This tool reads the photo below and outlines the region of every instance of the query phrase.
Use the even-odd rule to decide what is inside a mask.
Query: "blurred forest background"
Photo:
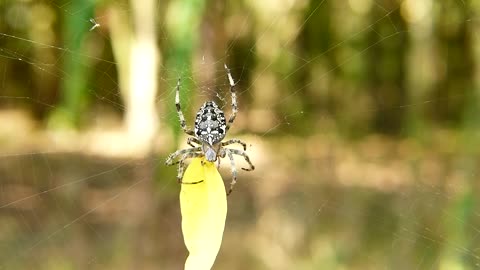
[[[466,0],[328,0],[228,1],[177,0],[163,1],[0,0],[0,223],[0,269],[182,269],[186,253],[181,235],[176,168],[163,165],[167,153],[186,146],[186,137],[181,131],[174,103],[176,79],[182,78],[181,99],[189,127],[193,124],[194,113],[205,100],[217,99],[228,114],[231,107],[224,64],[230,67],[237,86],[240,110],[227,138],[239,137],[249,144],[248,152],[257,170],[241,174],[230,199],[224,242],[214,269],[480,269],[480,207],[479,203],[480,131],[480,1]],[[228,160],[220,168],[227,186],[231,179]]]

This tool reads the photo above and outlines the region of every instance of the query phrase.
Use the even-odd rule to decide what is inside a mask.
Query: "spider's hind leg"
[[[175,103],[178,116],[180,121],[180,125],[183,131],[187,134],[191,136],[193,136],[195,135],[193,130],[189,129],[186,125],[186,121],[182,111],[181,109],[180,100],[180,94],[179,96],[180,88],[180,77],[177,82],[175,99]]]
[[[225,63],[224,67],[227,73],[228,78],[230,86],[230,91],[232,102],[232,111],[228,121],[226,125],[226,131],[228,131],[229,130],[231,125],[234,121],[236,117],[236,115],[238,111],[237,96],[236,97],[235,85],[236,85],[231,74],[230,70]]]

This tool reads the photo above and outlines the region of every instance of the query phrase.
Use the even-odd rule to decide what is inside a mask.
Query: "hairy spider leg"
[[[236,149],[225,148],[221,149],[227,154],[230,160],[231,169],[232,177],[232,181],[231,181],[229,190],[227,191],[227,195],[229,195],[233,190],[233,188],[237,181],[237,171],[233,155],[238,155],[244,157],[244,158],[248,164],[249,164],[250,168],[242,168],[242,169],[247,171],[251,171],[255,169],[254,165],[251,162],[248,156],[244,151]]]
[[[177,82],[175,99],[175,103],[178,116],[180,121],[180,125],[183,131],[187,134],[191,136],[195,136],[195,134],[193,130],[189,129],[186,125],[186,121],[181,109],[180,100],[180,94],[179,96],[180,88],[180,83],[181,79],[179,78]]]
[[[239,139],[231,139],[221,143],[221,146],[225,146],[237,143],[241,145],[242,145],[244,151],[246,150],[247,146],[245,142],[244,142]]]
[[[170,154],[167,159],[165,163],[165,164],[169,166],[174,165],[179,163],[179,161],[173,162],[173,160],[177,157],[181,155],[188,154],[186,153],[198,152],[202,153],[202,148],[200,147],[197,147],[193,148],[189,148],[178,150],[175,152]]]
[[[226,152],[230,160],[231,169],[232,177],[232,181],[231,181],[229,190],[227,192],[227,197],[233,190],[233,188],[237,181],[237,172],[233,155],[231,149],[225,148],[225,152]]]
[[[198,145],[202,145],[202,143],[198,138],[194,137],[189,137],[187,140],[187,144],[191,146],[192,147],[196,147],[196,146],[192,144],[192,142],[198,144]]]
[[[230,90],[232,101],[232,111],[226,126],[226,131],[228,131],[233,123],[236,117],[238,110],[237,98],[235,88],[235,84],[229,68],[228,68],[226,64],[224,66],[226,70],[230,86]]]
[[[192,182],[183,182],[182,180],[184,172],[185,166],[185,162],[184,164],[185,159],[189,158],[202,157],[203,155],[203,153],[194,152],[190,152],[183,155],[179,162],[177,178],[178,183],[183,184],[196,184],[200,183],[204,181],[204,179],[198,181]]]
[[[228,149],[231,153],[237,155],[242,156],[249,165],[249,168],[242,168],[243,170],[248,171],[252,171],[256,168],[255,167],[251,162],[248,155],[243,151],[242,150],[234,149]]]

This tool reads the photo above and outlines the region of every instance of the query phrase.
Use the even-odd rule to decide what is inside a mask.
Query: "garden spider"
[[[233,155],[237,155],[242,156],[249,165],[249,168],[242,168],[243,170],[250,171],[256,169],[245,152],[246,150],[246,143],[238,139],[231,139],[226,141],[222,141],[235,119],[238,109],[235,88],[235,84],[229,69],[225,64],[224,66],[229,80],[232,103],[232,112],[227,123],[223,112],[214,101],[206,101],[197,112],[194,127],[194,131],[188,128],[183,114],[181,110],[179,94],[180,88],[180,79],[177,81],[175,103],[181,127],[186,134],[192,136],[188,138],[187,142],[192,148],[181,149],[169,155],[166,161],[166,165],[170,165],[179,164],[177,178],[178,182],[184,184],[197,184],[203,182],[203,180],[187,183],[182,181],[185,164],[184,163],[185,159],[197,157],[205,157],[207,161],[212,162],[218,161],[228,155],[231,164],[232,180],[227,195],[231,193],[236,182],[237,176],[237,172]],[[237,143],[243,146],[243,150],[233,149],[225,147],[225,146]],[[179,161],[173,162],[178,156],[182,156]],[[197,147],[193,143],[198,145]]]

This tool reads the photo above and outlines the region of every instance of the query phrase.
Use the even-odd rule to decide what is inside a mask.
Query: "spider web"
[[[163,164],[166,155],[173,150],[175,130],[169,130],[169,123],[177,121],[174,101],[176,80],[182,79],[182,98],[188,126],[192,125],[195,110],[206,100],[217,99],[228,116],[231,110],[228,80],[223,65],[228,64],[236,84],[240,112],[226,138],[239,138],[247,142],[249,155],[256,167],[254,172],[240,173],[236,187],[229,200],[229,212],[223,246],[215,267],[222,269],[476,269],[480,263],[478,212],[474,199],[479,158],[460,146],[461,135],[440,129],[420,137],[428,143],[421,143],[411,137],[395,139],[370,133],[365,125],[370,115],[404,110],[418,115],[430,104],[448,104],[463,96],[455,94],[396,104],[359,99],[356,108],[343,107],[348,113],[329,110],[329,103],[302,105],[305,95],[314,102],[333,95],[340,99],[356,99],[368,87],[358,79],[347,85],[335,80],[337,72],[354,73],[363,68],[361,60],[383,47],[423,32],[421,19],[427,17],[431,1],[384,1],[363,0],[338,3],[331,1],[285,1],[276,5],[268,1],[226,3],[225,40],[233,40],[217,51],[208,46],[214,35],[202,32],[192,65],[169,66],[165,61],[160,66],[156,101],[161,131],[154,143],[154,154],[142,159],[123,151],[122,118],[125,112],[118,76],[119,63],[108,48],[112,41],[106,25],[104,7],[96,7],[96,15],[86,19],[80,14],[94,4],[59,3],[52,1],[23,1],[1,4],[0,53],[0,81],[4,146],[0,158],[0,269],[179,269],[183,264],[185,253],[181,233],[175,168],[166,168]],[[90,60],[84,64],[95,79],[86,85],[90,99],[89,121],[80,132],[51,129],[34,117],[63,109],[59,104],[60,94],[43,93],[50,89],[37,89],[40,80],[52,89],[75,76],[61,62],[80,55]],[[69,16],[79,21],[93,48],[80,52],[60,43],[36,37],[49,21],[57,27],[62,26],[61,16]],[[312,31],[323,31],[321,16],[328,8],[336,11],[330,22],[338,36],[305,55],[298,39]],[[451,27],[459,20],[474,29],[472,39],[478,44],[480,36],[475,4],[464,1],[448,1],[451,7],[472,7],[466,18],[452,15]],[[342,120],[368,135],[358,140],[342,137]],[[158,23],[158,37],[162,45],[172,41],[164,23]],[[228,162],[223,161],[221,171],[227,186],[231,178]],[[112,4],[124,15],[133,11],[128,4]],[[411,22],[408,26],[395,21],[399,12]],[[374,18],[362,21],[369,9],[375,9]],[[368,31],[375,36],[372,41],[360,42]],[[257,39],[242,44],[250,30]],[[411,61],[410,66],[422,74],[422,66]],[[180,147],[186,147],[184,135],[179,135]],[[161,15],[165,7],[158,2],[155,6]],[[212,18],[212,29],[220,29]],[[358,20],[347,20],[347,16],[357,16]],[[354,119],[343,119],[344,115],[354,115]],[[242,159],[237,159],[237,168],[242,166]],[[28,69],[30,74],[17,74]],[[420,57],[424,51],[411,56]]]

